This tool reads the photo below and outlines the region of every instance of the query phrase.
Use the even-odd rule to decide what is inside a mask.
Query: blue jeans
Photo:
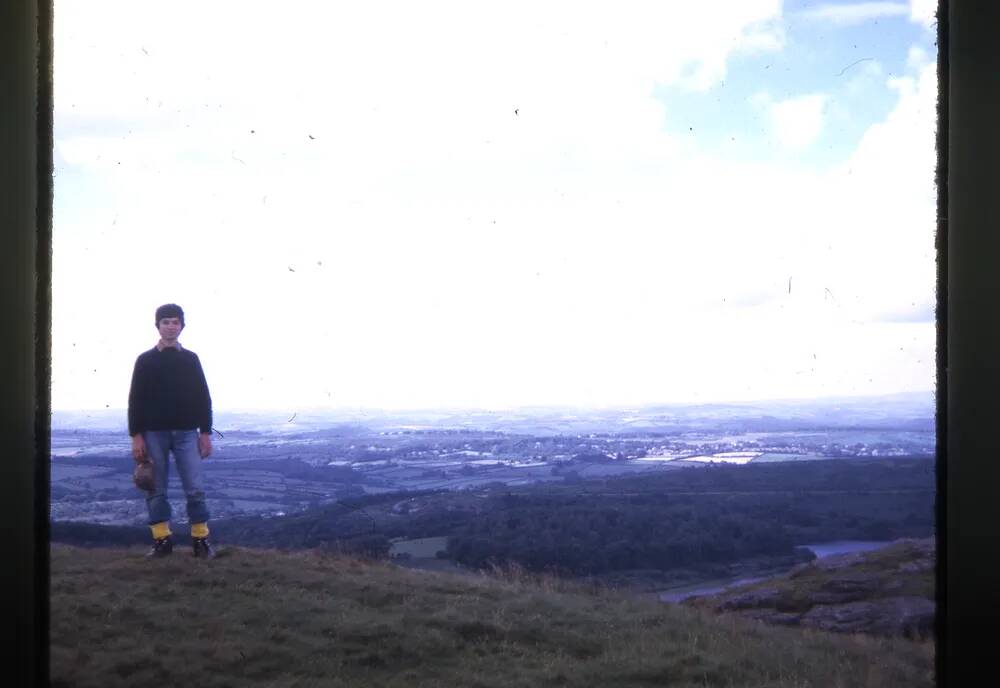
[[[148,455],[154,463],[154,489],[147,493],[146,499],[150,525],[169,521],[171,517],[171,506],[167,498],[167,490],[169,470],[169,454],[173,453],[178,472],[187,498],[187,513],[190,523],[203,523],[209,521],[209,514],[206,503],[201,467],[202,458],[198,451],[198,430],[167,430],[165,431],[147,431],[143,433]]]

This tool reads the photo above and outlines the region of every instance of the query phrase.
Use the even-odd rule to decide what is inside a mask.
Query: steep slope
[[[935,609],[935,542],[933,538],[902,540],[884,549],[825,557],[796,567],[786,575],[744,586],[734,587],[714,595],[688,599],[685,604],[720,612],[729,612],[774,624],[805,627],[827,631],[876,634],[888,636],[929,637],[933,634]]]
[[[652,686],[762,686],[783,687],[932,686],[934,647],[928,642],[843,636],[783,628],[652,602],[623,594],[508,571],[495,577],[476,578],[409,570],[312,551],[284,552],[230,547],[212,562],[194,560],[183,550],[164,560],[144,561],[141,549],[91,549],[52,545],[51,636],[52,686],[387,686]]]

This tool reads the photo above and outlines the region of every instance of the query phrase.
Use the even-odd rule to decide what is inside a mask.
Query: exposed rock
[[[746,587],[738,587],[700,598],[692,603],[719,612],[731,612],[767,623],[789,626],[799,625],[826,631],[914,637],[926,637],[933,634],[935,603],[932,597],[935,545],[933,537],[921,540],[903,540],[878,552],[861,552],[830,556],[797,566],[784,575]]]
[[[879,583],[878,579],[869,574],[857,573],[845,574],[827,580],[822,584],[820,589],[827,592],[853,594],[854,593],[871,593],[877,588]]]
[[[785,575],[789,578],[796,578],[807,574],[815,570],[811,563],[807,562],[795,566]]]
[[[865,560],[865,552],[852,552],[847,553],[831,555],[817,559],[810,565],[821,570],[833,570],[855,566],[861,563]]]
[[[855,602],[837,605],[820,605],[814,607],[800,617],[801,625],[827,631],[869,633],[883,635],[905,635],[911,637],[929,634],[933,629],[935,609],[934,602],[920,597],[894,597],[869,601]]]
[[[770,624],[788,626],[795,626],[800,625],[802,615],[797,613],[785,613],[776,611],[772,609],[756,609],[742,612],[741,615],[747,618],[753,619]]]
[[[828,631],[845,632],[862,632],[870,629],[873,624],[874,606],[871,602],[854,602],[840,605],[822,605],[814,607],[801,616],[801,623],[806,626]]]
[[[773,607],[778,601],[782,593],[776,589],[756,589],[728,598],[718,605],[717,609],[726,611],[733,610],[752,609],[762,607]]]
[[[849,603],[865,599],[866,595],[862,592],[829,592],[818,591],[809,594],[808,599],[810,605],[820,605],[843,604]]]
[[[904,538],[897,541],[897,544],[904,546],[912,552],[914,557],[933,559],[936,553],[936,541],[933,536],[928,538]]]
[[[935,562],[927,559],[922,559],[916,561],[902,564],[898,567],[898,571],[904,573],[916,573],[933,570],[935,567]]]
[[[843,604],[865,599],[878,590],[881,582],[877,577],[870,574],[853,574],[849,575],[842,575],[823,582],[817,590],[809,594],[809,600],[813,605],[830,604]]]
[[[904,587],[903,581],[899,578],[893,578],[883,583],[882,592],[887,595],[892,596],[897,595]]]

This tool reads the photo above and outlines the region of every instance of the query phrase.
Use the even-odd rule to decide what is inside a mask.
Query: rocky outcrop
[[[763,607],[774,607],[780,602],[782,591],[775,589],[761,588],[750,590],[742,594],[738,594],[725,600],[719,604],[719,609],[727,611],[736,610],[755,609]]]
[[[932,634],[935,614],[935,603],[925,598],[908,596],[886,598],[869,601],[861,601],[835,605],[817,605],[801,616],[800,625],[828,631],[885,635],[901,635],[909,637],[926,637]]]
[[[774,625],[795,626],[799,626],[801,621],[801,614],[793,613],[778,612],[772,609],[761,609],[741,614],[746,617]]]
[[[732,588],[716,594],[687,600],[685,604],[709,609],[721,613],[734,613],[769,624],[803,627],[835,632],[928,638],[933,632],[935,613],[934,590],[935,548],[933,538],[921,540],[902,540],[882,550],[825,557],[796,567],[784,575],[750,585]]]

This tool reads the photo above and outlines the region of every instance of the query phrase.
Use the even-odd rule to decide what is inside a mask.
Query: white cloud
[[[936,14],[938,7],[938,0],[911,0],[910,5],[910,17],[912,21],[920,23],[929,28],[935,24],[936,20]]]
[[[683,18],[664,4],[506,4],[489,12],[466,3],[332,4],[177,3],[154,16],[137,3],[117,4],[103,16],[91,4],[61,0],[56,8],[56,203],[54,223],[54,406],[122,406],[134,355],[155,339],[150,313],[160,302],[179,301],[189,312],[185,342],[202,356],[219,407],[248,405],[396,405],[618,402],[889,390],[930,384],[913,357],[891,361],[903,323],[873,334],[863,323],[906,306],[934,280],[926,268],[926,224],[918,224],[929,193],[920,174],[926,155],[926,75],[893,82],[901,101],[893,116],[870,132],[848,169],[825,173],[770,161],[738,162],[707,157],[694,142],[665,134],[656,84],[700,89],[723,77],[732,54],[779,47],[778,2],[685,5]],[[799,151],[822,134],[826,96],[815,94],[780,102],[762,99],[782,144]],[[813,377],[788,374],[789,363],[808,365],[817,349],[826,361]],[[216,43],[218,25],[234,27],[225,44]]]
[[[851,271],[829,276],[840,284],[840,295],[856,304],[853,311],[858,319],[879,319],[882,314],[928,308],[934,302],[936,190],[934,180],[936,157],[934,144],[937,90],[936,68],[933,63],[906,77],[887,79],[887,86],[898,93],[898,103],[886,119],[868,128],[852,157],[831,173],[826,183],[830,202],[822,214],[824,224],[838,234],[833,253],[852,266]]]
[[[856,24],[885,17],[910,15],[912,9],[904,3],[898,2],[859,2],[861,3],[824,4],[802,11],[799,15],[809,19],[827,21],[842,25]]]
[[[850,68],[851,77],[845,88],[845,93],[853,99],[866,92],[870,92],[874,89],[883,89],[885,84],[885,69],[879,60],[873,58],[865,60]],[[837,102],[830,102],[831,107],[837,107]]]
[[[677,84],[683,88],[694,91],[705,91],[719,84],[725,77],[727,60],[734,54],[748,55],[780,51],[786,43],[784,25],[776,20],[780,12],[780,7],[763,8],[762,19],[749,22],[742,16],[727,18],[728,12],[720,15],[715,20],[729,36],[729,42],[733,47],[733,51],[716,51],[712,53],[702,52],[691,58]]]
[[[829,98],[826,94],[807,94],[768,104],[768,114],[771,130],[771,135],[778,144],[787,150],[799,152],[807,149],[819,138],[823,129],[825,109]]]
[[[914,72],[919,72],[931,62],[931,56],[921,46],[913,45],[908,51],[906,64],[908,69]]]

